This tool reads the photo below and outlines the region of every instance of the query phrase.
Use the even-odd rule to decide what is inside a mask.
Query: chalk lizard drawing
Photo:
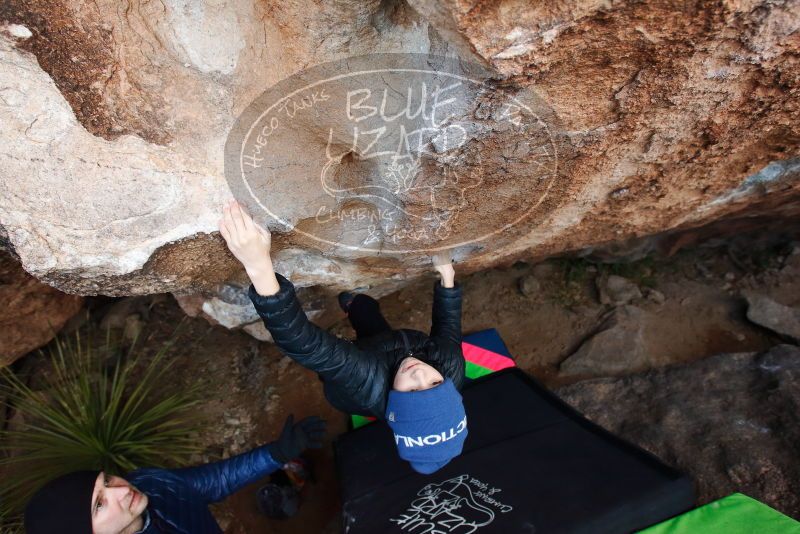
[[[421,128],[409,132],[401,125],[398,133],[400,140],[395,150],[371,151],[377,139],[369,144],[366,150],[359,147],[359,130],[354,127],[351,145],[337,154],[333,149],[333,131],[329,131],[326,159],[320,177],[323,190],[330,196],[339,200],[356,198],[380,199],[408,217],[435,224],[435,227],[449,226],[455,213],[467,207],[466,192],[479,187],[483,182],[479,153],[473,152],[468,156],[463,155],[463,146],[468,140],[465,130],[459,125],[450,125],[445,128]],[[348,154],[355,154],[361,162],[370,160],[379,178],[376,183],[347,187],[341,187],[336,184],[336,170]],[[445,141],[442,154],[430,149],[433,141],[446,136],[447,128],[463,130],[457,144]],[[420,201],[424,199],[430,208],[421,213],[407,209],[406,204],[410,194]],[[423,172],[421,162],[424,153],[437,162],[438,172]],[[381,133],[387,131],[385,126],[373,131]],[[373,161],[383,158],[378,164]]]
[[[432,483],[425,486],[416,494],[420,497],[411,502],[406,511],[389,521],[399,526],[401,530],[417,534],[471,534],[480,528],[489,524],[495,519],[495,512],[489,508],[478,503],[475,498],[469,485],[470,475],[465,474],[452,478],[441,483]]]

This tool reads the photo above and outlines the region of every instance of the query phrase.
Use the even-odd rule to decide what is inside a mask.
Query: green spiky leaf
[[[90,328],[86,336],[76,332],[73,339],[58,337],[48,346],[50,369],[43,387],[34,390],[8,368],[0,369],[0,392],[8,410],[15,411],[17,422],[9,429],[0,431],[0,475],[4,479],[0,491],[0,534],[21,533],[20,514],[31,495],[48,481],[75,470],[104,470],[114,474],[122,474],[140,467],[184,466],[188,459],[203,449],[194,437],[202,427],[201,410],[196,409],[202,402],[200,382],[182,388],[169,378],[172,365],[171,351],[181,334],[182,320],[169,340],[151,357],[143,355],[135,338],[126,351],[112,339],[110,330],[106,330],[105,338],[97,345],[95,332]]]

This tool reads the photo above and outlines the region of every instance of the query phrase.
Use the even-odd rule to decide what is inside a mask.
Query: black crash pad
[[[620,439],[592,423],[519,369],[507,369],[478,379],[463,390],[469,432],[462,455],[431,475],[417,474],[397,455],[391,430],[384,422],[373,423],[341,436],[334,445],[342,493],[344,531],[348,534],[410,533],[415,534],[563,533],[584,532],[593,534],[630,532],[662,521],[693,508],[695,494],[691,480],[647,452]]]

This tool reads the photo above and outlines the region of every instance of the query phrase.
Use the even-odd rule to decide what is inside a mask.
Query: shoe
[[[300,503],[299,492],[288,482],[280,483],[270,482],[259,489],[256,494],[257,506],[260,512],[269,518],[278,519],[286,519],[296,514]]]
[[[355,296],[356,295],[352,293],[347,291],[338,293],[338,302],[340,307],[345,313],[349,313],[349,308],[351,303]]]

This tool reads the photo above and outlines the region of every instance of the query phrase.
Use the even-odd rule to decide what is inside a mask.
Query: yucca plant
[[[46,482],[63,474],[82,469],[103,470],[113,474],[122,474],[139,467],[180,466],[201,449],[196,440],[202,421],[196,408],[201,402],[199,381],[187,387],[179,387],[169,374],[175,360],[168,357],[180,336],[181,322],[172,335],[149,360],[137,346],[138,335],[126,350],[120,342],[112,340],[111,331],[106,329],[104,342],[96,347],[93,328],[82,337],[78,330],[73,339],[57,337],[49,346],[50,372],[44,380],[45,387],[34,390],[8,368],[0,369],[0,384],[7,409],[15,412],[22,421],[0,432],[0,534],[19,528],[19,514],[30,496]]]

